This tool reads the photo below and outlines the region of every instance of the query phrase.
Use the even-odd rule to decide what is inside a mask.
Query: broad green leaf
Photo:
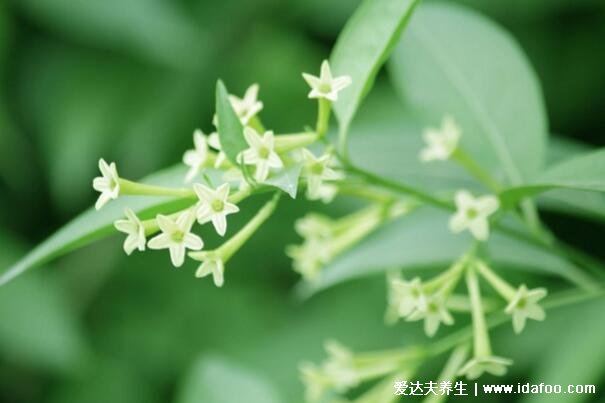
[[[512,184],[518,184],[540,171],[544,160],[546,136],[546,126],[544,106],[539,85],[529,63],[516,43],[509,35],[489,20],[466,8],[446,3],[427,4],[421,6],[415,14],[406,33],[394,51],[390,64],[390,73],[402,97],[433,120],[436,126],[444,115],[452,115],[462,128],[462,147],[481,165],[497,177],[503,176]]]
[[[56,277],[49,276],[49,272],[39,272],[23,277],[3,288],[0,294],[0,353],[4,359],[17,362],[41,370],[66,373],[75,373],[88,357],[88,351],[84,338],[83,330],[77,320],[76,313],[66,297]],[[0,256],[0,265],[5,266],[13,262],[25,248],[4,234],[0,234],[0,242],[2,249]]]
[[[197,403],[201,402],[224,403],[231,403],[244,400],[248,403],[277,403],[281,401],[272,385],[260,376],[250,370],[219,357],[204,357],[196,362],[182,384],[175,403]]]
[[[567,315],[564,320],[560,320],[556,329],[557,337],[551,338],[545,333],[540,340],[541,344],[546,340],[552,340],[533,373],[533,378],[538,383],[542,382],[552,385],[562,385],[562,390],[567,392],[567,385],[597,385],[597,390],[600,386],[599,382],[605,374],[605,362],[594,357],[603,357],[605,353],[605,321],[599,320],[605,307],[605,299],[601,298],[582,305],[580,309],[571,311],[572,315]],[[522,399],[524,403],[558,402],[573,403],[588,401],[593,401],[593,394],[571,393],[559,395],[539,394],[531,394]]]
[[[352,85],[339,94],[339,99],[334,106],[335,112],[339,121],[341,136],[345,136],[357,110],[362,100],[371,88],[377,73],[390,54],[408,21],[418,1],[414,0],[365,0],[350,19],[341,33],[337,41],[330,58],[331,65],[336,75],[349,75],[352,79]]]
[[[448,230],[448,215],[441,210],[425,207],[384,226],[359,244],[337,258],[325,268],[319,281],[310,285],[310,292],[317,291],[340,283],[344,281],[390,270],[394,268],[413,269],[446,268],[456,259],[468,250],[471,240],[467,234],[455,235]],[[557,275],[579,285],[590,287],[591,283],[589,278],[575,266],[567,261],[524,242],[502,235],[494,230],[487,245],[489,255],[495,265],[503,267],[517,267],[547,274]]]
[[[302,164],[295,164],[291,166],[283,169],[271,176],[265,181],[262,183],[276,187],[282,190],[288,194],[291,198],[295,199],[297,194],[298,187],[298,183],[300,176],[302,168]]]
[[[511,188],[504,191],[499,197],[507,204],[512,204],[524,198],[556,188],[564,188],[566,189],[605,192],[605,149],[601,149],[596,151],[590,152],[560,163],[547,170],[537,178],[522,186]]]
[[[364,103],[351,127],[349,139],[349,151],[351,160],[358,166],[374,174],[414,186],[427,192],[438,191],[454,191],[461,188],[473,189],[477,182],[467,173],[454,163],[447,161],[427,164],[420,161],[419,156],[420,151],[425,145],[422,139],[423,124],[419,117],[404,107],[392,89],[384,83],[379,82]]]
[[[538,196],[538,205],[542,208],[565,214],[569,214],[599,220],[605,223],[605,194],[600,192],[584,191],[561,189],[554,189]],[[591,151],[591,147],[585,144],[566,137],[559,137],[555,136],[550,139],[548,150],[547,159],[550,163],[549,168],[554,166],[559,163],[573,158],[578,157]]]
[[[115,232],[113,222],[123,216],[124,207],[128,207],[145,218],[153,217],[157,211],[171,211],[192,203],[192,200],[160,197],[134,197],[124,196],[110,203],[99,211],[91,209],[83,213],[64,226],[32,250],[24,257],[5,271],[0,276],[0,285],[4,284],[30,268],[37,266],[49,260]],[[175,166],[145,178],[142,182],[158,185],[165,185],[169,186],[182,181],[186,171],[183,166]]]
[[[218,130],[222,151],[224,151],[228,158],[233,164],[238,165],[237,158],[238,154],[247,148],[247,144],[243,136],[243,127],[229,100],[229,94],[223,82],[219,80],[216,87],[216,111],[218,122]]]

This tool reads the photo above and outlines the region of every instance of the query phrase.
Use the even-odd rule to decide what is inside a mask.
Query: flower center
[[[171,237],[172,241],[176,242],[177,243],[181,243],[184,239],[185,235],[183,231],[178,230],[173,232],[172,231]]]
[[[270,154],[270,150],[266,147],[263,146],[258,149],[258,156],[262,159],[266,159],[268,158]]]
[[[313,175],[320,175],[323,173],[324,169],[324,165],[318,162],[316,162],[311,165],[310,170]]]
[[[222,200],[216,199],[212,201],[211,206],[212,210],[215,212],[221,212],[224,208],[224,203]]]
[[[332,87],[330,83],[321,83],[319,86],[319,91],[323,93],[329,93],[332,91]]]
[[[517,307],[521,309],[523,309],[527,306],[527,302],[526,298],[520,298],[517,304]]]
[[[435,302],[431,301],[432,302],[429,302],[427,306],[427,310],[432,313],[434,313],[438,312],[438,306]]]
[[[471,220],[472,220],[478,217],[479,213],[477,209],[473,207],[472,207],[468,209],[466,213],[468,219]]]

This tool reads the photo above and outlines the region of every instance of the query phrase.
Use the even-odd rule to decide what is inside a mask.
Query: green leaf
[[[205,357],[198,360],[182,384],[175,403],[197,403],[201,402],[224,403],[231,403],[244,400],[248,403],[276,403],[281,401],[273,387],[265,380],[253,372],[234,363],[219,357]]]
[[[216,110],[218,122],[218,130],[221,146],[227,157],[234,165],[238,165],[237,158],[238,154],[248,147],[243,135],[243,127],[229,100],[229,94],[223,82],[219,80],[216,87]]]
[[[12,283],[0,291],[0,353],[6,359],[38,369],[67,373],[75,373],[88,357],[89,352],[86,345],[83,332],[74,310],[56,278],[47,275],[51,273],[33,273]],[[3,249],[0,259],[0,265],[5,266],[12,262],[24,248],[10,237],[0,233],[0,243]]]
[[[425,146],[422,137],[423,123],[418,117],[404,107],[391,87],[379,82],[360,109],[357,117],[351,127],[349,139],[349,147],[350,157],[354,164],[374,174],[414,186],[427,192],[439,191],[441,192],[454,191],[461,188],[473,189],[477,182],[466,171],[450,161],[436,162],[429,164],[420,161],[419,152]]]
[[[562,388],[565,392],[568,385],[597,385],[605,373],[605,361],[593,357],[602,357],[605,353],[605,321],[599,320],[605,307],[605,299],[601,298],[583,305],[577,309],[568,309],[568,315],[558,321],[558,327],[551,326],[551,333],[544,332],[539,340],[542,345],[548,340],[545,352],[540,358],[539,363],[533,373],[533,379],[538,383],[542,382],[552,385],[563,385]],[[544,403],[558,401],[568,403],[576,402],[593,401],[593,394],[574,393],[561,395],[559,399],[553,399],[553,395],[543,394],[532,394],[523,399],[524,403]],[[548,337],[553,331],[558,335],[554,338]]]
[[[535,179],[524,185],[508,189],[501,193],[500,197],[504,203],[511,205],[524,198],[556,188],[564,188],[566,189],[605,192],[605,148],[595,151],[583,154],[560,163],[552,167]]]
[[[564,214],[568,214],[598,220],[605,223],[605,194],[597,192],[562,189],[555,189],[542,194],[538,195],[538,205],[542,208]],[[549,167],[591,151],[591,147],[585,144],[566,137],[558,137],[556,136],[551,138],[548,149],[547,160],[550,162]]]
[[[362,100],[371,88],[377,73],[390,54],[402,31],[406,25],[418,1],[414,0],[365,0],[348,22],[339,37],[333,50],[330,60],[333,71],[337,75],[350,75],[353,83],[339,95],[339,99],[333,106],[340,125],[341,140],[342,142]]]
[[[302,292],[309,293],[318,291],[348,280],[399,268],[406,270],[418,269],[445,268],[467,251],[471,242],[469,234],[454,235],[448,229],[448,215],[441,210],[425,207],[386,225],[326,266],[319,281]],[[567,261],[529,244],[493,231],[487,244],[489,254],[495,265],[506,267],[520,267],[527,270],[557,275],[583,286],[591,286],[590,280],[578,268]]]
[[[162,197],[135,197],[123,196],[107,205],[99,211],[92,209],[86,211],[61,228],[31,251],[23,258],[3,272],[0,276],[0,286],[5,284],[28,269],[48,261],[53,258],[90,243],[115,232],[113,221],[123,217],[124,208],[129,207],[143,218],[153,217],[159,211],[165,212],[181,208],[192,203],[190,199],[178,199]],[[181,181],[185,174],[185,168],[180,165],[159,172],[143,179],[144,183],[169,186]]]
[[[511,184],[517,184],[541,171],[544,157],[546,137],[546,119],[540,87],[533,71],[518,45],[508,34],[490,21],[469,9],[451,4],[425,4],[418,9],[405,35],[394,51],[390,64],[390,73],[402,97],[433,120],[436,126],[444,115],[452,115],[462,128],[462,146],[478,163],[497,177],[504,176]]]
[[[282,190],[288,194],[291,198],[295,199],[297,194],[298,187],[298,183],[302,168],[302,164],[295,164],[291,166],[283,169],[271,176],[265,181],[262,183],[276,187]]]

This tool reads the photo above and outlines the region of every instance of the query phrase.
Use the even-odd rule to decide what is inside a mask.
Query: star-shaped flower
[[[455,322],[453,318],[446,307],[446,298],[438,293],[427,298],[424,309],[417,309],[408,316],[407,320],[412,321],[424,319],[424,328],[425,332],[429,337],[433,337],[436,333],[441,323],[448,325],[451,325]]]
[[[243,98],[241,99],[233,95],[229,95],[230,102],[234,110],[240,119],[241,123],[246,126],[249,123],[250,119],[263,109],[263,103],[257,99],[259,90],[259,84],[253,84],[247,89]]]
[[[146,243],[145,229],[141,221],[131,209],[127,208],[124,211],[127,218],[115,221],[114,225],[117,230],[126,234],[127,236],[124,242],[123,247],[126,254],[129,255],[136,249],[144,252]]]
[[[327,240],[333,235],[333,220],[326,216],[315,213],[309,213],[295,222],[295,230],[299,235],[308,240],[314,238],[314,239]]]
[[[474,198],[467,190],[459,190],[455,196],[455,202],[457,207],[457,211],[451,218],[449,222],[449,227],[452,232],[457,233],[468,229],[477,240],[483,241],[487,240],[489,233],[489,228],[488,217],[499,209],[499,201],[497,197],[490,195]]]
[[[120,190],[119,177],[115,163],[108,164],[104,159],[99,159],[99,169],[102,175],[103,176],[94,178],[93,183],[93,188],[97,191],[101,192],[95,204],[95,209],[99,210],[110,200],[117,199]]]
[[[389,297],[391,305],[395,308],[400,317],[406,317],[416,311],[423,311],[426,307],[426,297],[423,292],[421,279],[416,277],[410,281],[406,281],[398,277],[391,277],[389,280]]]
[[[420,159],[425,162],[435,160],[447,160],[456,149],[461,135],[460,129],[456,124],[453,118],[448,116],[444,118],[440,129],[428,128],[424,131],[423,136],[424,141],[427,143],[427,147],[420,151]]]
[[[325,344],[325,349],[328,354],[328,358],[322,366],[325,374],[330,378],[335,389],[343,392],[357,385],[359,381],[358,375],[353,362],[353,354],[346,347],[334,340],[328,340]]]
[[[216,132],[214,132],[209,135],[207,140],[208,144],[213,148],[218,151],[214,164],[215,168],[219,168],[226,159],[226,154],[222,150],[219,134]]]
[[[302,382],[305,386],[305,397],[307,402],[318,402],[330,388],[330,381],[319,367],[312,363],[308,362],[304,362],[299,367]]]
[[[307,97],[312,98],[323,98],[333,102],[336,102],[338,98],[338,92],[349,86],[352,82],[351,76],[346,76],[332,77],[331,69],[327,60],[324,60],[321,65],[320,77],[317,77],[306,73],[302,73],[303,77],[312,89]]]
[[[477,379],[485,372],[498,376],[502,376],[506,374],[508,366],[512,365],[513,361],[502,357],[492,356],[487,356],[485,357],[476,357],[468,361],[459,371],[459,375],[465,375],[470,380]]]
[[[155,218],[162,233],[151,239],[148,243],[148,247],[152,249],[169,249],[172,264],[176,267],[180,267],[184,263],[185,253],[186,249],[195,250],[200,250],[203,246],[203,242],[200,237],[190,232],[195,219],[194,214],[189,210],[179,214],[176,220],[164,215],[159,215]]]
[[[262,182],[268,178],[270,168],[274,168],[278,169],[283,167],[283,162],[274,150],[274,135],[272,131],[266,131],[262,137],[253,129],[249,127],[244,127],[244,136],[250,148],[243,151],[241,155],[245,164],[256,166],[255,177],[256,181]]]
[[[221,287],[224,283],[224,262],[220,255],[214,252],[208,252],[199,257],[202,261],[202,263],[197,270],[195,274],[197,278],[202,278],[212,274],[214,283],[217,287]]]
[[[194,148],[186,151],[183,156],[183,162],[190,167],[185,177],[185,182],[187,183],[192,181],[199,173],[207,159],[208,155],[208,144],[203,132],[199,129],[195,129],[193,136]]]
[[[194,190],[200,201],[196,212],[198,221],[201,225],[211,220],[218,234],[222,236],[225,234],[227,226],[226,216],[238,212],[239,208],[234,204],[228,201],[230,186],[228,183],[224,183],[215,190],[202,184],[194,184]]]
[[[293,269],[301,275],[306,281],[313,281],[318,279],[321,269],[331,258],[331,244],[319,239],[311,238],[299,245],[288,245],[286,249],[286,254],[293,259]]]
[[[528,318],[540,321],[545,320],[545,313],[542,307],[538,306],[538,302],[547,296],[547,290],[543,288],[528,290],[525,284],[522,284],[518,289],[514,297],[509,303],[505,310],[507,314],[512,315],[513,328],[516,334],[521,333],[524,328]]]
[[[342,175],[331,168],[332,156],[328,153],[327,153],[320,157],[316,157],[315,155],[305,148],[302,152],[304,167],[304,175],[307,180],[307,195],[309,199],[314,200],[320,199],[322,195],[322,186],[326,180],[337,180],[342,179]]]

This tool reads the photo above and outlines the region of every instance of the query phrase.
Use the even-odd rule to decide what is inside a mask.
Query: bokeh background
[[[102,0],[7,0],[0,2],[0,268],[4,269],[69,219],[90,206],[96,197],[90,186],[100,156],[117,161],[121,172],[134,179],[179,161],[195,127],[211,130],[215,81],[220,77],[238,95],[252,82],[259,82],[264,103],[263,121],[278,132],[297,131],[314,121],[315,104],[306,99],[307,88],[299,72],[314,72],[322,59],[328,56],[336,36],[359,2],[355,0]],[[320,359],[322,341],[331,336],[358,350],[385,348],[425,339],[419,326],[402,324],[388,329],[381,321],[385,303],[384,278],[350,282],[301,303],[291,292],[298,279],[283,252],[285,244],[297,241],[291,223],[308,209],[325,207],[289,200],[228,267],[226,286],[221,289],[193,277],[193,261],[178,271],[170,267],[167,254],[147,253],[124,257],[119,236],[97,243],[25,275],[0,290],[0,402],[88,403],[215,402],[198,390],[206,381],[233,392],[232,402],[245,401],[247,384],[221,384],[233,368],[264,380],[284,402],[301,402],[302,390],[296,368],[302,359]],[[500,23],[519,40],[541,79],[553,133],[598,146],[605,145],[605,6],[602,0],[462,0]],[[555,311],[544,325],[530,327],[526,334],[514,339],[509,328],[496,332],[496,347],[517,361],[508,379],[513,382],[558,380],[561,384],[583,370],[581,383],[604,384],[605,350],[602,302],[594,302]],[[602,224],[549,214],[545,218],[562,238],[604,258]],[[586,347],[563,356],[551,353],[575,344]],[[573,401],[597,401],[599,396],[575,395]],[[334,215],[348,207],[338,202],[328,209]],[[534,401],[545,397],[515,397],[501,399]]]

